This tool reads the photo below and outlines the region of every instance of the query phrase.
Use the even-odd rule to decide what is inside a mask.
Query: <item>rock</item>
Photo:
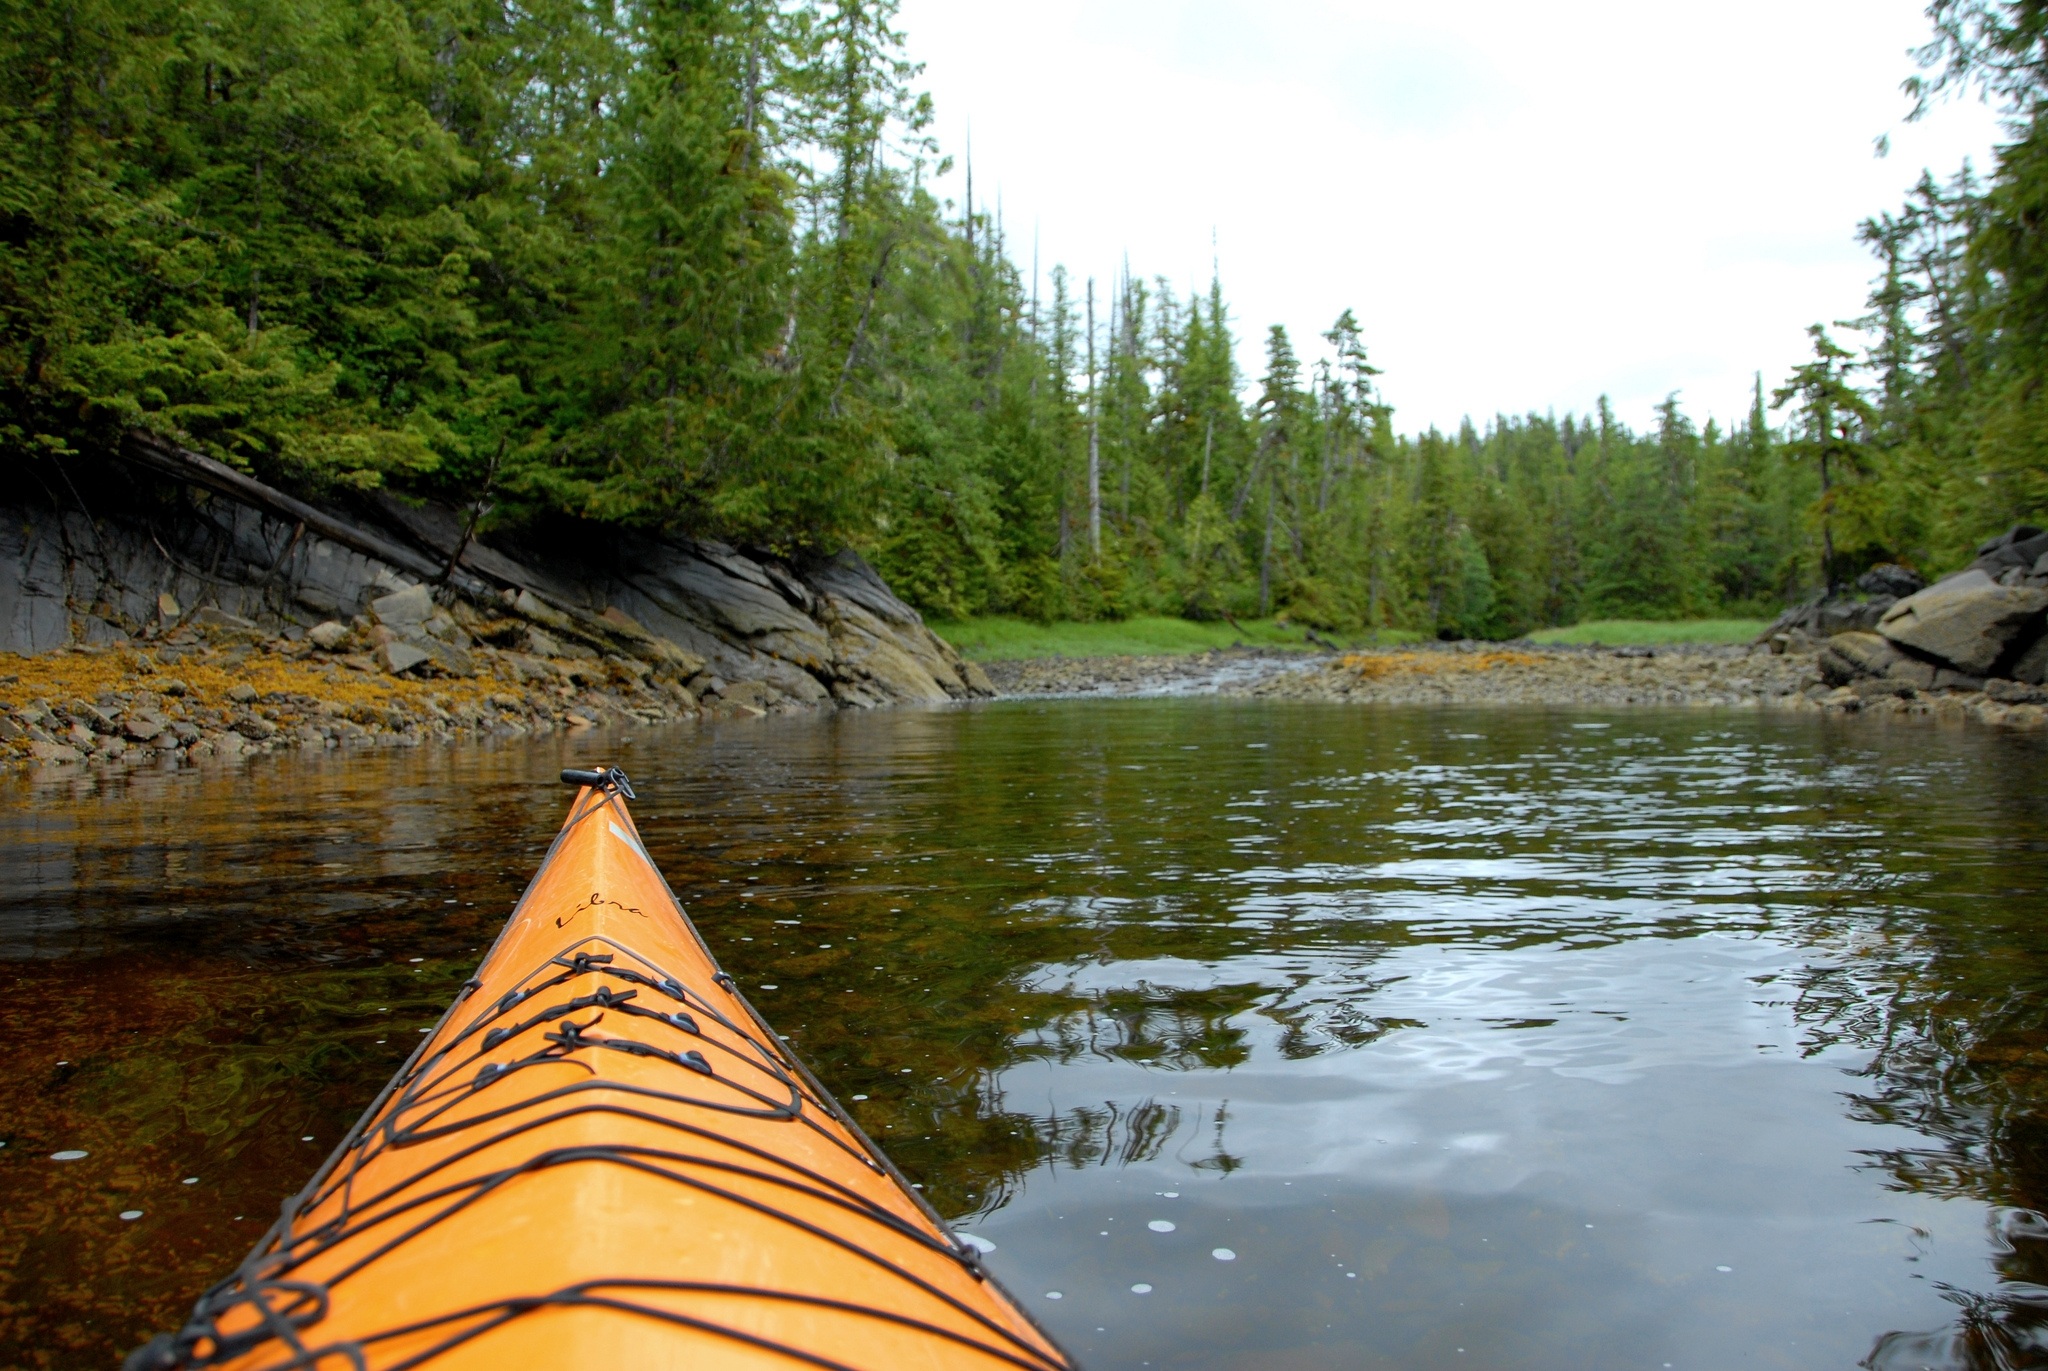
[[[114,716],[95,705],[81,700],[73,700],[65,707],[75,720],[87,726],[94,734],[112,734],[117,730],[118,724]]]
[[[1969,692],[1978,692],[1982,690],[1985,682],[1983,677],[1946,668],[1937,668],[1933,688],[1939,690],[1949,690]]]
[[[31,753],[38,761],[50,764],[75,763],[83,760],[83,754],[73,747],[53,742],[38,742],[31,743]]]
[[[574,621],[566,614],[543,601],[526,589],[520,589],[511,601],[511,607],[521,616],[560,631],[573,630]]]
[[[722,698],[728,704],[753,707],[765,711],[767,707],[782,700],[783,696],[764,681],[740,681],[725,688]]]
[[[371,616],[378,622],[396,630],[419,630],[436,611],[430,590],[422,583],[371,600],[369,607]]]
[[[422,627],[427,636],[460,649],[468,649],[473,641],[465,630],[453,617],[442,611],[438,611]]]
[[[255,635],[288,603],[305,623],[346,623],[360,609],[346,645],[324,646],[296,625],[276,627],[346,661],[373,648],[373,627],[416,646],[432,635],[461,653],[487,627],[492,644],[507,643],[529,622],[556,640],[555,653],[583,661],[614,651],[653,667],[625,672],[654,685],[711,671],[728,681],[760,681],[776,693],[778,706],[831,703],[835,683],[867,705],[933,699],[933,684],[950,699],[987,694],[986,676],[965,664],[857,555],[780,557],[764,550],[627,530],[589,530],[594,536],[543,536],[498,550],[472,540],[444,593],[435,580],[468,523],[461,511],[389,500],[350,501],[346,531],[303,529],[255,504],[224,497],[190,503],[167,525],[160,516],[171,488],[116,465],[101,482],[93,523],[39,496],[14,489],[0,523],[0,651],[41,652],[154,624],[165,648],[226,636]],[[197,602],[172,620],[158,595]],[[873,663],[867,637],[878,637],[896,650]],[[69,558],[66,549],[89,544],[101,549],[94,559]],[[464,671],[461,658],[442,658],[436,670]],[[379,670],[367,656],[354,669]]]
[[[477,674],[473,659],[467,651],[434,638],[426,638],[407,642],[390,644],[391,648],[401,646],[415,649],[425,654],[430,661],[434,670],[442,674],[458,677],[469,677]]]
[[[2037,627],[2048,606],[2048,591],[1996,585],[1982,569],[1973,569],[1948,578],[1895,604],[1881,619],[1878,630],[1889,640],[1945,662],[1958,670],[1975,675],[1989,671],[2013,642]]]
[[[580,713],[572,712],[565,716],[565,722],[572,727],[579,728],[587,728],[594,727],[596,721]]]
[[[1932,663],[1902,655],[1885,670],[1888,677],[1914,687],[1919,690],[1933,689],[1937,669]]]
[[[159,616],[164,622],[168,623],[181,617],[183,611],[177,599],[167,591],[157,596],[156,604]]]
[[[228,699],[234,703],[243,704],[253,703],[258,697],[259,693],[255,687],[247,683],[238,683],[226,692]]]
[[[2038,639],[2019,656],[2010,673],[2012,679],[2031,684],[2048,684],[2048,634]]]
[[[1844,632],[1868,631],[1875,628],[1881,617],[1896,602],[1889,596],[1881,596],[1868,600],[1849,596],[1824,594],[1787,609],[1761,636],[1768,643],[1781,634],[1796,634],[1822,640]]]
[[[532,655],[545,658],[562,656],[561,645],[553,636],[538,628],[529,627],[526,633],[526,651]]]
[[[1984,692],[1989,699],[2006,704],[2035,704],[2048,702],[2048,691],[2037,685],[2001,678],[1986,681]]]
[[[866,634],[845,633],[835,641],[843,675],[831,688],[842,704],[870,707],[896,700],[918,703],[942,703],[952,698],[924,666],[890,638],[873,637]]]
[[[1867,677],[1853,682],[1850,686],[1860,700],[1869,701],[1887,697],[1912,698],[1917,692],[1913,686],[1901,681],[1887,677]]]
[[[187,695],[189,688],[183,680],[175,678],[166,678],[154,682],[154,686],[158,694],[170,698],[180,698]]]
[[[1801,655],[1812,650],[1813,644],[1809,635],[1803,629],[1793,629],[1781,632],[1771,632],[1767,639],[1768,650],[1774,655]]]
[[[1893,563],[1881,563],[1872,567],[1856,580],[1857,588],[1873,596],[1889,597],[1894,600],[1915,594],[1926,587],[1925,579],[1909,569]]]
[[[258,627],[252,620],[222,610],[214,606],[205,606],[193,612],[188,621],[193,626],[232,630],[253,631]]]
[[[166,722],[159,716],[144,713],[130,716],[123,723],[123,732],[130,738],[139,742],[147,742],[156,738],[164,729]]]
[[[375,654],[377,662],[386,672],[395,675],[403,674],[432,659],[429,653],[424,647],[402,640],[394,639],[381,645]]]
[[[7,716],[0,715],[0,741],[15,741],[29,736],[28,730]]]
[[[1854,631],[1837,635],[1825,641],[1816,663],[1824,679],[1834,685],[1842,685],[1861,678],[1884,677],[1893,664],[1907,655],[1885,638],[1873,633]]]
[[[231,726],[234,731],[249,739],[258,740],[270,738],[278,732],[277,726],[271,721],[255,714],[248,714],[236,719]]]
[[[329,620],[316,625],[308,634],[309,640],[318,648],[325,651],[339,651],[350,636],[350,630],[347,625],[335,620]]]
[[[2048,533],[2036,526],[2020,525],[1980,546],[1971,568],[1982,571],[1995,579],[2008,570],[2018,569],[2023,573],[2030,572],[2039,558],[2048,555]]]

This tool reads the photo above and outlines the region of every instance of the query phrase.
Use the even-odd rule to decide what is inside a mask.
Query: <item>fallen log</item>
[[[326,539],[414,574],[430,584],[442,580],[473,599],[497,601],[497,588],[462,568],[445,568],[428,558],[297,499],[206,456],[178,446],[139,428],[126,433],[119,454],[135,465],[211,491],[286,520],[295,521]]]

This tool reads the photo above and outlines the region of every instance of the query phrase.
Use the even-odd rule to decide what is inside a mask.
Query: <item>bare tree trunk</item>
[[[1088,465],[1087,472],[1089,535],[1091,557],[1099,560],[1101,551],[1100,525],[1101,515],[1099,434],[1099,407],[1096,383],[1094,294],[1094,283],[1091,277],[1088,284],[1087,303],[1089,411]]]
[[[258,264],[252,266],[250,292],[247,316],[247,331],[252,335],[258,332],[261,326],[260,306],[261,268]],[[254,173],[255,229],[259,236],[262,230],[262,204],[264,161],[260,148],[255,159]]]
[[[1260,569],[1260,613],[1263,618],[1271,613],[1271,589],[1270,578],[1274,517],[1274,502],[1270,488],[1266,511]]]
[[[1823,546],[1823,567],[1824,581],[1827,593],[1831,595],[1837,591],[1837,581],[1835,569],[1835,555],[1831,525],[1832,518],[1831,477],[1828,449],[1823,443],[1819,460],[1822,489],[1821,501]]]
[[[855,333],[842,366],[842,370],[829,404],[829,412],[835,417],[839,414],[841,396],[849,380],[863,343],[876,298],[886,272],[886,266],[895,245],[893,235],[886,242],[870,279],[868,291]]]

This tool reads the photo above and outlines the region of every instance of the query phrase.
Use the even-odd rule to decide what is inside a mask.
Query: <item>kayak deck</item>
[[[129,1371],[178,1368],[616,1368],[1067,1368],[1067,1359],[981,1269],[977,1250],[956,1240],[801,1066],[718,966],[646,854],[613,773],[580,790],[560,835],[482,966],[425,1042],[235,1274],[203,1296],[186,1328],[137,1350]]]

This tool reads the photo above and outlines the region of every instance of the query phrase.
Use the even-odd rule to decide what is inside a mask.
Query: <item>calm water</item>
[[[492,749],[298,759],[121,781],[0,781],[0,1045],[0,1365],[109,1366],[237,1258],[344,1131],[472,968],[561,819],[563,761],[617,758],[634,774],[648,844],[726,964],[938,1206],[997,1247],[990,1264],[1091,1368],[2048,1367],[2048,750],[2039,739],[1727,714],[1448,713],[1175,701],[1053,702],[803,720]]]

